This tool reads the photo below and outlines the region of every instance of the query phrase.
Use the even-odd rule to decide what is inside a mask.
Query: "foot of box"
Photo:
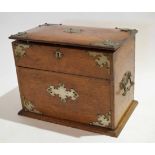
[[[134,100],[130,105],[126,112],[119,123],[116,129],[113,130],[111,129],[100,127],[89,125],[77,122],[70,121],[68,120],[64,120],[52,117],[47,116],[34,113],[22,110],[17,113],[20,115],[29,117],[45,121],[49,122],[63,125],[71,127],[76,128],[83,130],[87,130],[88,131],[97,133],[105,135],[108,135],[113,137],[117,137],[120,133],[128,120],[138,103],[138,102]]]

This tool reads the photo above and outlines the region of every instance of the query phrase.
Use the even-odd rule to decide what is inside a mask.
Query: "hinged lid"
[[[119,48],[130,36],[136,34],[137,30],[115,28],[115,29],[95,28],[89,27],[69,26],[64,25],[60,24],[49,24],[45,23],[45,24],[39,26],[35,28],[28,30],[24,32],[19,32],[18,34],[12,35],[8,38],[18,40],[27,41],[38,42],[55,44],[64,45],[94,48],[100,49],[115,50]]]

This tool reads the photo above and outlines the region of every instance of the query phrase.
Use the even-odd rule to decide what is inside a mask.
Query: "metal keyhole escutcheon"
[[[63,56],[63,54],[60,49],[57,49],[55,53],[56,60],[57,59],[61,59]]]

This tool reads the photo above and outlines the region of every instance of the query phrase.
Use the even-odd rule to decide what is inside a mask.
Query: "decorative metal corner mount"
[[[98,126],[103,127],[108,127],[111,123],[111,112],[109,112],[104,115],[98,115],[97,121],[95,122],[90,123],[90,125]]]
[[[117,41],[105,40],[106,41],[96,42],[90,45],[93,45],[102,47],[111,49],[115,49],[119,47],[121,43],[121,41]]]
[[[47,92],[51,95],[53,96],[58,95],[58,96],[64,104],[65,102],[66,104],[66,100],[69,98],[74,101],[75,100],[79,97],[78,93],[73,89],[67,90],[64,85],[65,84],[60,83],[56,86],[54,86],[50,85],[47,89]]]
[[[18,44],[15,46],[15,50],[14,53],[15,51],[15,56],[16,58],[20,58],[24,56],[25,56],[26,51],[25,50],[30,47],[30,45],[24,44],[20,44],[22,43]]]
[[[70,28],[65,28],[63,32],[70,33],[70,34],[75,33],[80,33],[84,30],[80,29]]]
[[[119,84],[120,90],[124,90],[123,91],[122,95],[125,96],[130,89],[132,85],[133,87],[134,83],[131,79],[132,75],[130,71],[126,71],[128,72],[124,73],[123,77],[120,83]]]
[[[18,32],[18,33],[10,36],[9,38],[20,37],[26,37],[27,32]]]
[[[119,29],[120,31],[133,33],[137,33],[139,31],[135,29],[123,28],[121,28],[115,27],[115,29]]]
[[[107,59],[109,58],[102,53],[100,52],[94,52],[88,51],[88,54],[96,59],[95,60],[95,61],[97,65],[101,68],[106,67],[108,70],[110,67],[110,61]]]
[[[21,99],[22,101],[22,105],[24,110],[27,111],[39,114],[43,114],[39,111],[38,111],[32,103],[32,102],[28,100],[23,96]]]

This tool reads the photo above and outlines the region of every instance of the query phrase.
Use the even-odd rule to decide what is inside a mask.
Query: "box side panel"
[[[133,99],[134,99],[134,86],[133,81],[134,83],[135,69],[135,37],[133,36],[119,49],[113,54],[113,62],[114,80],[114,127],[116,128],[124,113],[125,113]]]

